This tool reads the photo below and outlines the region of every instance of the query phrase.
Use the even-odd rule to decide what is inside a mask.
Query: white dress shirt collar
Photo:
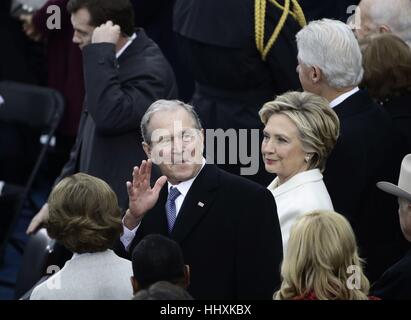
[[[202,166],[197,175],[190,179],[179,183],[180,184],[174,185],[172,185],[169,181],[168,184],[168,191],[169,191],[171,187],[176,187],[184,198],[185,198],[186,195],[191,187],[191,186],[198,175],[204,167],[206,163],[206,161],[203,157],[202,162]]]
[[[351,90],[343,94],[342,94],[330,102],[330,107],[333,108],[340,104],[341,103],[352,95],[359,91],[359,89],[360,88],[356,87]]]
[[[129,39],[125,45],[116,53],[116,58],[118,59],[121,55],[127,48],[127,47],[131,45],[132,41],[137,37],[136,33],[133,33],[133,34]]]
[[[175,187],[179,190],[180,194],[175,200],[176,210],[176,215],[177,217],[181,208],[185,198],[193,183],[196,178],[201,171],[204,167],[206,163],[206,161],[203,157],[202,162],[202,166],[196,176],[188,180],[181,182],[180,183],[176,185],[172,185],[172,184],[168,182],[168,191],[169,191],[171,187]]]

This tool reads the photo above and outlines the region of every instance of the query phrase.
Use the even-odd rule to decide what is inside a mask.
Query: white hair
[[[391,30],[391,32],[400,37],[411,47],[411,0],[368,0],[367,3],[368,15],[372,23],[376,28],[381,25],[386,24]]]
[[[337,20],[325,19],[311,22],[296,34],[298,50],[298,57],[302,63],[308,66],[316,66],[320,68],[325,77],[327,84],[333,88],[344,88],[358,85],[362,79],[363,73],[361,50],[353,33],[349,26]]]

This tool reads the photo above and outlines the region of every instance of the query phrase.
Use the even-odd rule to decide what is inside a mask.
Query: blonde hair
[[[287,116],[297,127],[304,151],[313,154],[308,163],[308,170],[318,168],[322,171],[324,171],[327,158],[335,145],[339,135],[340,125],[338,117],[330,107],[326,99],[311,93],[305,92],[288,92],[279,96],[273,101],[265,103],[259,113],[260,118],[264,125],[266,125],[270,117],[275,114],[282,114]]]
[[[49,235],[60,242],[68,249],[73,252],[79,253],[104,251],[112,247],[123,231],[121,219],[121,212],[119,208],[116,195],[108,185],[102,180],[83,173],[78,173],[62,180],[54,187],[48,199],[49,209],[49,218],[46,225]]]
[[[314,211],[299,217],[291,229],[288,247],[281,269],[282,283],[280,290],[274,294],[274,299],[279,300],[292,299],[296,297],[304,297],[313,292],[319,300],[368,300],[369,282],[362,271],[362,261],[358,255],[355,236],[349,222],[340,214],[330,211]],[[349,266],[356,266],[360,271],[360,289],[349,288],[347,279],[351,276],[349,272]]]
[[[306,24],[306,20],[302,9],[297,0],[285,0],[283,6],[275,0],[254,0],[255,10],[255,34],[256,46],[261,55],[263,61],[265,61],[268,54],[272,47],[276,41],[280,33],[284,26],[288,16],[291,15],[297,22],[303,28]],[[267,1],[271,4],[275,6],[283,12],[275,28],[266,45],[264,45],[265,33],[265,21]]]

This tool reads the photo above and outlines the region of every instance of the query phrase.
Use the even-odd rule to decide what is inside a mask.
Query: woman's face
[[[277,174],[281,185],[282,184],[299,172],[306,171],[309,165],[303,160],[307,154],[304,152],[297,127],[288,116],[280,114],[274,114],[269,119],[264,129],[264,136],[261,149],[263,158],[265,164],[265,168],[268,172]]]

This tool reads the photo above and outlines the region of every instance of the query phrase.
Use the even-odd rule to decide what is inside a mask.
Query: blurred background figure
[[[283,251],[286,252],[290,229],[300,215],[313,210],[333,210],[333,205],[323,180],[322,173],[326,166],[326,161],[336,142],[339,134],[339,120],[334,111],[330,108],[327,100],[314,94],[303,92],[288,92],[265,104],[259,113],[262,122],[265,126],[263,132],[264,136],[261,149],[266,170],[270,173],[278,175],[268,187],[274,196],[276,201],[283,242]]]
[[[393,0],[389,1],[383,0],[362,0],[359,4],[359,9],[356,13],[361,18],[356,20],[360,22],[360,27],[355,29],[356,35],[360,39],[370,34],[385,33],[392,33],[403,39],[411,47],[411,1],[407,0]]]
[[[2,49],[0,52],[0,81],[7,81],[20,82],[35,85],[44,85],[46,81],[45,58],[43,51],[43,45],[33,41],[26,37],[19,19],[12,14],[11,6],[12,2],[11,0],[0,1],[0,36],[2,40]],[[34,137],[32,131],[27,129],[19,128],[13,125],[0,121],[0,181],[7,181],[8,183],[4,189],[0,190],[0,194],[6,194],[13,190],[13,185],[23,185],[26,181],[38,153],[38,136]]]
[[[149,287],[138,292],[133,298],[133,300],[194,300],[191,296],[185,289],[180,286],[171,283],[166,281],[160,281],[153,284]]]
[[[389,33],[368,36],[359,41],[362,50],[363,58],[364,76],[361,85],[368,90],[371,97],[379,103],[392,117],[395,127],[399,130],[406,140],[408,145],[407,151],[411,153],[411,49],[401,38]]]
[[[46,43],[47,52],[48,86],[59,91],[65,97],[65,112],[58,131],[57,141],[65,155],[60,161],[59,166],[56,170],[55,174],[57,175],[63,165],[68,159],[69,152],[74,142],[79,124],[81,111],[83,106],[84,90],[83,69],[82,64],[81,51],[78,46],[72,42],[74,31],[70,21],[70,15],[67,11],[67,6],[68,0],[50,0],[45,3],[43,7],[31,15],[24,14],[19,17],[23,22],[23,28],[27,36],[34,41],[38,41],[42,40]],[[60,25],[52,30],[47,20],[51,17],[51,13],[46,11],[52,6],[57,6],[60,10]],[[54,165],[55,158],[50,162]]]
[[[132,255],[132,259],[133,275],[131,279],[134,294],[136,294],[141,290],[149,290],[150,286],[159,281],[166,281],[182,288],[187,289],[190,280],[189,266],[185,265],[182,251],[178,243],[171,239],[159,234],[149,234],[134,248]]]
[[[8,53],[0,63],[0,80],[9,80],[47,86],[60,92],[64,98],[65,108],[64,114],[46,157],[46,162],[35,185],[36,193],[41,197],[46,198],[56,177],[69,156],[69,152],[75,140],[79,122],[84,96],[83,76],[81,54],[79,48],[72,42],[73,30],[66,7],[68,0],[31,1],[39,7],[29,8],[17,6],[18,1],[13,2],[13,8],[10,10],[10,1],[5,1],[9,5],[2,4],[2,13],[0,35],[7,30],[3,38],[12,37],[1,54]],[[0,153],[0,178],[16,184],[25,184],[28,175],[25,171],[32,168],[34,162],[31,158],[37,156],[38,152],[34,147],[38,145],[38,137],[30,137],[30,133],[0,122],[0,132],[2,149]],[[21,73],[21,67],[27,71]],[[25,56],[29,57],[26,64]]]
[[[64,179],[53,188],[49,198],[49,219],[46,227],[50,236],[61,243],[74,254],[71,260],[67,261],[63,268],[34,289],[30,297],[31,300],[81,300],[132,299],[132,288],[130,284],[130,277],[132,273],[132,266],[130,261],[117,256],[111,249],[119,238],[122,231],[121,213],[115,193],[104,181],[86,174],[79,173]]]
[[[84,97],[84,84],[81,51],[78,46],[72,41],[74,32],[66,6],[69,0],[48,0],[40,9],[31,14],[24,14],[20,15],[20,19],[23,23],[23,27],[24,31],[29,38],[34,41],[42,41],[45,45],[46,49],[47,73],[47,85],[59,91],[65,99],[65,110],[63,118],[57,131],[55,152],[49,157],[47,173],[49,180],[53,182],[58,175],[62,167],[69,158],[69,153],[74,143],[78,128]],[[59,18],[60,23],[54,26],[50,23],[54,10],[48,11],[53,6],[58,7],[60,11]]]
[[[16,17],[11,15],[11,6],[12,0],[2,0],[0,3],[0,34],[2,41],[2,50],[0,52],[0,80],[5,80],[35,84],[45,84],[45,67],[43,49],[42,45],[31,40],[26,37],[23,31],[22,24]]]
[[[264,0],[247,0],[243,1],[229,0],[176,0],[174,8],[174,30],[178,36],[179,55],[193,75],[196,85],[192,101],[205,129],[221,129],[225,131],[229,129],[238,137],[239,129],[248,129],[247,142],[228,139],[222,141],[224,161],[217,161],[217,148],[214,142],[214,155],[209,154],[208,158],[225,170],[240,176],[240,169],[250,167],[239,156],[237,151],[230,154],[229,150],[235,145],[250,154],[253,146],[258,145],[257,141],[251,141],[250,129],[262,129],[258,114],[259,108],[266,102],[272,100],[275,96],[288,90],[300,88],[296,71],[296,54],[295,35],[305,23],[305,17],[297,0],[272,1]],[[259,160],[258,174],[244,176],[267,186],[272,177],[265,172],[261,158],[257,149],[256,156]],[[206,144],[213,143],[206,138]]]
[[[287,252],[281,267],[282,282],[281,289],[274,294],[274,300],[368,300],[369,282],[362,269],[362,261],[358,255],[358,250],[354,233],[348,221],[340,214],[330,211],[315,211],[300,217],[291,229]]]

